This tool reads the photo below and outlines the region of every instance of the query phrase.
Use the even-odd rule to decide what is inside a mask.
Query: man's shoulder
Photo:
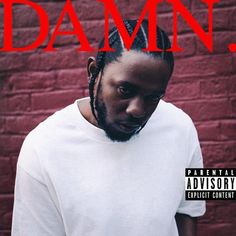
[[[181,144],[185,146],[189,144],[189,150],[194,150],[198,144],[198,138],[197,131],[193,122],[189,115],[187,114],[181,109],[170,103],[164,101],[160,101],[156,110],[151,118],[149,124],[148,122],[146,132],[147,136],[152,138],[155,136],[162,140],[162,142],[166,141],[169,146],[172,140],[172,144],[181,146]]]
[[[164,100],[161,100],[156,110],[153,115],[153,119],[158,122],[163,123],[163,125],[168,124],[169,125],[182,126],[186,127],[187,126],[192,126],[193,124],[192,120],[188,114],[184,112],[184,111],[173,104],[169,102],[165,102]]]
[[[46,165],[49,159],[52,160],[58,157],[59,151],[66,146],[70,140],[70,136],[72,135],[72,137],[77,130],[75,129],[77,125],[75,121],[77,112],[76,111],[76,104],[74,103],[56,112],[50,116],[42,122],[27,135],[23,143],[18,160],[18,165],[22,166],[29,174],[33,176],[37,179],[41,179],[40,174],[36,174],[39,165],[42,166]]]
[[[40,123],[29,133],[27,137],[28,139],[43,140],[42,138],[49,138],[53,136],[55,137],[60,132],[68,127],[75,125],[74,122],[76,113],[75,110],[75,104],[71,104],[49,116],[45,120]]]
[[[191,137],[196,140],[197,134],[196,129],[194,124],[192,120],[188,114],[187,114],[181,109],[170,103],[161,100],[157,108],[152,116],[148,122],[146,126],[145,133],[149,135],[151,138],[151,134],[153,135],[157,134],[161,136],[162,138],[167,137],[168,140],[171,137],[176,137],[176,141],[178,139],[184,140],[187,142],[184,137]]]

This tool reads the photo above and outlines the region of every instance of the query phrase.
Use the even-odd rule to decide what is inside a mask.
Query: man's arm
[[[176,221],[179,234],[179,236],[196,236],[197,234],[197,217],[192,217],[188,215],[184,214],[177,213],[175,216]]]
[[[62,218],[56,194],[53,191],[53,187],[50,187],[50,180],[45,173],[44,176],[42,166],[34,146],[37,142],[30,133],[26,138],[21,149],[17,164],[16,178],[14,196],[14,204],[12,226],[12,236],[62,236],[66,235]]]
[[[18,166],[17,169],[17,173],[15,189],[15,195],[12,226],[12,236],[52,236],[65,236],[64,226],[60,215],[48,191],[47,186],[37,180],[28,174],[22,167]]]

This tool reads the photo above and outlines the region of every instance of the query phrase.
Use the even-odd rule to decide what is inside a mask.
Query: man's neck
[[[96,120],[93,114],[92,113],[90,105],[90,100],[88,99],[82,99],[84,100],[79,100],[77,103],[78,108],[83,116],[88,122],[97,127],[98,127],[97,121]]]

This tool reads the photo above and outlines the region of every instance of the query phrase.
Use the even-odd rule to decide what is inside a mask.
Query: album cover
[[[181,109],[191,117],[197,131],[203,158],[204,168],[215,171],[211,180],[207,171],[200,172],[186,172],[187,177],[199,177],[199,185],[205,181],[213,181],[225,190],[223,197],[219,192],[204,199],[204,195],[196,195],[191,201],[206,200],[206,210],[204,214],[197,219],[197,236],[213,235],[222,236],[231,236],[236,235],[236,201],[236,183],[235,178],[236,158],[236,8],[236,0],[168,0],[164,1],[140,0],[101,0],[97,1],[75,0],[41,0],[37,1],[23,0],[0,0],[0,236],[11,235],[15,185],[16,169],[18,159],[21,148],[26,136],[43,121],[56,112],[72,104],[78,99],[90,96],[89,85],[90,77],[87,67],[89,57],[96,57],[98,50],[102,51],[98,44],[104,36],[109,41],[108,30],[116,26],[120,35],[119,39],[126,51],[132,50],[131,34],[127,32],[122,20],[137,20],[137,29],[145,18],[148,23],[148,36],[142,37],[150,51],[161,51],[154,42],[157,35],[155,30],[157,26],[164,30],[169,37],[172,46],[165,50],[173,51],[174,59],[174,69],[164,96],[163,101],[170,103]],[[124,233],[116,234],[111,231],[91,231],[97,226],[89,221],[86,232],[81,231],[73,234],[69,229],[64,235],[124,235]],[[139,226],[126,235],[137,235],[141,234],[156,235],[151,229],[156,225],[154,218],[149,231],[139,231]],[[134,210],[138,225],[144,224],[138,210]],[[172,152],[171,147],[165,143],[161,146],[165,152]],[[105,39],[103,52],[112,51]],[[126,124],[123,128],[128,132],[137,128]],[[189,178],[186,189],[194,187],[194,183]],[[162,188],[168,190],[176,188],[173,184]],[[119,219],[108,224],[118,227]],[[148,215],[153,216],[153,210],[146,209]],[[172,171],[165,171],[167,180]],[[95,119],[97,113],[96,108],[100,104],[95,104]],[[73,197],[78,202],[81,196]],[[133,201],[140,199],[134,195]],[[121,146],[120,151],[124,151],[125,147]],[[59,197],[52,194],[52,199]],[[53,232],[58,235],[58,228]],[[91,219],[83,218],[83,222]],[[170,198],[167,191],[166,199]],[[54,221],[49,217],[49,223]],[[201,176],[208,177],[200,180]],[[127,206],[123,206],[124,213]],[[178,163],[175,171],[178,172]],[[129,227],[128,222],[124,229]],[[55,203],[57,209],[61,208]],[[63,216],[58,217],[63,221]],[[166,117],[167,123],[170,117]],[[73,215],[73,209],[69,210]],[[181,139],[187,138],[182,135]],[[186,174],[182,171],[181,176]],[[178,234],[169,233],[174,236]]]

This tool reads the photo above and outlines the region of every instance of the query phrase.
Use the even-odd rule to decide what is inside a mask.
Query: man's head
[[[156,108],[160,100],[164,95],[168,82],[173,70],[174,62],[172,52],[146,52],[141,49],[147,48],[148,28],[147,21],[144,21],[138,33],[130,50],[128,52],[124,47],[123,42],[116,28],[112,29],[109,34],[109,42],[111,47],[116,50],[113,52],[99,52],[96,59],[89,58],[88,63],[88,71],[90,78],[89,88],[90,90],[90,103],[92,112],[97,121],[98,125],[104,130],[109,138],[115,141],[126,141],[139,132],[144,126]],[[167,50],[166,49],[170,48],[170,42],[166,34],[161,29],[157,28],[157,34],[158,38],[157,43],[158,48]],[[135,30],[136,21],[125,21],[125,26],[130,34]],[[104,40],[100,44],[100,48],[103,47]]]

